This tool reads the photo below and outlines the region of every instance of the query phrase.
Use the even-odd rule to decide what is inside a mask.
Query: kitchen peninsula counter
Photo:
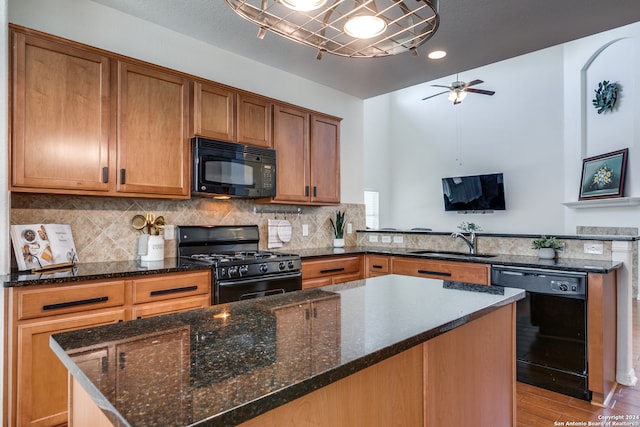
[[[80,409],[93,408],[104,423],[92,418],[92,425],[182,425],[187,426],[278,425],[285,419],[302,421],[306,416],[330,425],[347,420],[363,426],[369,416],[379,424],[403,416],[408,424],[434,425],[445,420],[451,425],[452,416],[492,417],[491,425],[508,425],[515,415],[514,302],[524,297],[524,291],[506,288],[503,295],[496,288],[405,276],[391,275],[152,318],[54,335],[51,340],[52,349],[70,371],[74,417],[82,416]]]

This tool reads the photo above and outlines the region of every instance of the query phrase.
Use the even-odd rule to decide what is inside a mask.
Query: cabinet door
[[[390,256],[374,255],[366,255],[365,259],[366,267],[366,277],[374,277],[389,274],[390,270]]]
[[[194,87],[194,100],[193,117],[194,135],[201,136],[226,141],[233,141],[235,136],[235,122],[234,118],[235,98],[235,93],[223,87],[205,83],[195,82]]]
[[[277,193],[274,200],[285,202],[308,202],[310,194],[309,151],[309,114],[296,109],[276,106],[274,108],[274,147],[276,151],[276,185]]]
[[[340,144],[339,139],[340,121],[322,116],[311,115],[311,124],[310,153],[311,167],[310,165],[311,176],[311,195],[310,202],[319,204],[336,204],[340,203]]]
[[[271,126],[271,102],[266,99],[258,97],[254,97],[243,94],[239,94],[237,104],[237,142],[239,143],[270,148],[274,145],[272,143]]]
[[[393,274],[398,274],[447,280],[486,285],[490,284],[490,265],[474,263],[449,261],[441,261],[429,259],[418,259],[412,258],[394,257],[392,260],[392,270]]]
[[[91,51],[34,36],[13,32],[12,73],[12,131],[11,146],[12,156],[11,185],[13,190],[20,191],[28,189],[72,190],[82,192],[109,192],[108,174],[109,160],[110,69],[108,58]]]
[[[120,61],[118,74],[119,78],[118,87],[119,92],[117,145],[118,149],[118,192],[163,196],[189,196],[189,189],[188,92],[189,85],[186,79],[178,75],[143,66]]]
[[[123,308],[117,310],[103,311],[63,318],[44,318],[35,322],[18,325],[17,330],[17,341],[18,349],[16,378],[11,381],[12,387],[16,387],[17,405],[17,418],[14,424],[19,427],[24,426],[55,426],[67,422],[67,407],[68,403],[67,392],[68,372],[50,348],[49,339],[52,334],[114,323],[125,320],[125,312]]]
[[[201,296],[175,299],[136,305],[132,306],[132,318],[138,319],[179,312],[199,308],[203,308],[211,306],[210,295],[203,295]]]
[[[174,425],[189,425],[192,420],[190,407],[186,405],[187,398],[180,399],[184,406],[172,413],[169,419],[165,418],[159,419],[157,414],[135,410],[127,411],[127,405],[137,409],[148,403],[152,407],[162,401],[168,395],[181,395],[185,397],[189,396],[190,355],[188,326],[179,329],[158,334],[151,334],[145,338],[116,345],[116,401],[120,401],[120,407],[126,413],[131,413],[127,418],[131,425],[161,425],[165,426]],[[161,390],[167,390],[167,394],[157,392]]]

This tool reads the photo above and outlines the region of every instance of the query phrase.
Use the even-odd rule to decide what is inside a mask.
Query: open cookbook
[[[31,224],[27,225],[10,225],[10,232],[17,264],[20,271],[29,270],[35,271],[70,266],[78,262],[77,254],[70,225],[66,224]]]

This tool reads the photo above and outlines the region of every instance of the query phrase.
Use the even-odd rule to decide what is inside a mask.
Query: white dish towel
[[[283,243],[278,236],[278,231],[280,220],[274,220],[268,219],[268,248],[270,249],[281,248],[283,245]]]

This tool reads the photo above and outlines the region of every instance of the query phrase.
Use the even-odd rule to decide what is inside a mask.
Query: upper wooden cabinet
[[[12,154],[11,189],[17,191],[26,189],[51,190],[74,190],[105,193],[111,188],[108,180],[110,129],[110,73],[109,58],[91,51],[28,34],[12,32],[12,127],[11,150]]]
[[[237,142],[240,143],[270,148],[273,147],[272,138],[272,121],[271,114],[272,104],[268,99],[257,96],[252,96],[244,94],[238,94],[237,107]]]
[[[340,204],[340,189],[339,134],[340,120],[310,113],[301,109],[274,105],[274,147],[277,153],[276,162],[277,193],[274,202],[322,205]]]
[[[178,73],[173,73],[157,67],[123,61],[105,52],[59,38],[12,26],[11,86],[11,190],[19,192],[43,192],[69,194],[185,198],[189,197],[189,156],[188,133],[189,105],[189,81]]]
[[[118,61],[118,122],[117,142],[118,164],[117,191],[128,193],[185,196],[189,196],[189,152],[188,129],[189,107],[189,81],[179,75],[140,65]]]
[[[194,84],[193,109],[193,134],[199,136],[225,141],[235,142],[235,129],[236,125],[235,116],[236,92],[221,86],[197,81]]]

